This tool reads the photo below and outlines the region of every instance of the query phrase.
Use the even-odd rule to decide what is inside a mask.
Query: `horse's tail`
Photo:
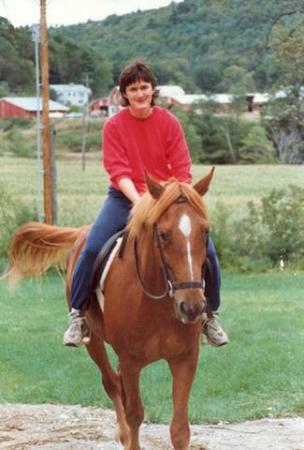
[[[17,231],[13,238],[10,251],[9,265],[7,270],[5,276],[11,284],[17,284],[19,280],[25,277],[35,276],[39,276],[46,272],[51,266],[56,266],[62,269],[66,267],[68,257],[75,242],[79,236],[84,230],[85,227],[75,228],[61,227],[34,222],[30,222],[21,226]]]

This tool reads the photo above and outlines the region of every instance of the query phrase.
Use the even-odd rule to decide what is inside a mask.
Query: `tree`
[[[179,108],[173,108],[172,111],[178,118],[182,125],[186,138],[189,148],[191,156],[193,162],[196,163],[200,162],[201,139],[196,128],[191,119],[193,117],[188,112],[184,112]]]
[[[3,97],[8,96],[9,94],[9,87],[7,82],[4,81],[0,83],[0,98]]]
[[[112,83],[111,67],[108,61],[96,51],[80,45],[58,33],[50,41],[50,79],[52,84],[61,83],[83,83],[84,78],[88,74],[93,92],[98,95],[107,93]]]
[[[303,17],[299,16],[297,20],[292,26],[278,25],[274,28],[271,43],[276,58],[276,62],[280,70],[281,77],[275,87],[272,100],[263,115],[265,125],[274,143],[278,155],[282,161],[289,163],[304,163],[304,94],[303,90],[304,70],[304,52]]]
[[[209,64],[207,61],[196,68],[194,72],[194,80],[196,84],[202,91],[206,92],[216,92],[218,84],[219,84],[222,78],[219,67],[216,65]]]
[[[22,43],[26,48],[30,39],[29,31],[21,31],[13,27],[10,22],[3,18],[0,18],[0,83],[5,83],[9,90],[13,92],[19,92],[30,91],[34,89],[34,66],[33,61],[27,59],[27,55],[23,54],[22,47]]]
[[[304,132],[303,101],[300,100],[298,96],[293,95],[291,90],[286,89],[284,92],[286,97],[273,99],[263,113],[263,122],[275,147],[277,156],[285,163],[294,164],[302,164],[304,161]]]
[[[258,124],[253,124],[250,128],[247,134],[242,141],[242,144],[240,150],[240,157],[241,161],[249,163],[267,163],[274,162],[275,158],[274,148],[271,143],[267,137],[265,128]]]
[[[234,142],[232,142],[230,134],[231,129],[227,129],[227,121],[226,119],[215,116],[212,110],[212,106],[205,103],[200,104],[200,114],[194,111],[191,116],[194,125],[200,137],[200,150],[197,154],[198,163],[214,163],[223,164],[232,162],[231,153],[231,147],[232,149],[232,154],[234,150]]]

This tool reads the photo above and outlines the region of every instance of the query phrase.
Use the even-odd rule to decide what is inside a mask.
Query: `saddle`
[[[119,256],[122,257],[123,249],[126,238],[125,230],[123,229],[116,233],[111,237],[109,239],[104,245],[98,255],[96,259],[94,264],[91,278],[90,285],[91,292],[95,292],[95,291],[99,285],[101,279],[106,267],[109,260],[110,256],[116,245],[119,245],[119,248],[116,250],[119,250]],[[110,263],[107,268],[109,270]],[[119,238],[120,240],[119,244],[118,243]]]

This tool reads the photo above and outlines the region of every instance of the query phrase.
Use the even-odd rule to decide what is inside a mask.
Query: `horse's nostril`
[[[180,307],[181,312],[186,315],[188,314],[188,308],[185,302],[181,302]]]
[[[197,309],[198,316],[199,315],[201,315],[203,313],[204,309],[203,305],[200,305]]]

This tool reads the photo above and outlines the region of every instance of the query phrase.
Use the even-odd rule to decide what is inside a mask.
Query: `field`
[[[304,309],[303,298],[304,280],[303,273],[291,271],[282,271],[278,269],[269,273],[246,275],[223,273],[223,305],[221,309],[221,319],[231,337],[231,344],[221,349],[203,347],[196,379],[191,396],[190,414],[192,423],[215,422],[220,420],[235,421],[292,414],[304,415],[304,338],[303,325]],[[77,350],[64,348],[61,343],[62,335],[66,325],[67,312],[64,297],[63,281],[54,272],[40,281],[27,280],[13,293],[9,292],[4,285],[0,283],[0,358],[1,362],[0,383],[0,403],[48,403],[94,405],[112,407],[101,388],[98,371],[82,349]],[[274,187],[283,187],[291,183],[304,187],[304,168],[299,166],[233,166],[217,168],[215,179],[207,198],[210,210],[219,200],[239,211],[248,200],[257,201]],[[86,172],[82,172],[80,160],[58,161],[59,225],[78,225],[92,221],[106,192],[107,181],[98,159],[88,161]],[[154,422],[167,421],[171,410],[171,395],[170,376],[165,364],[161,362],[145,369],[142,379],[142,391],[148,419]],[[35,161],[8,158],[0,159],[0,181],[15,195],[30,203],[35,199]],[[195,166],[194,179],[207,172],[208,168]]]
[[[228,205],[239,211],[249,200],[258,201],[262,196],[267,194],[274,188],[284,188],[291,183],[304,188],[304,166],[269,165],[259,166],[252,166],[218,166],[209,192],[206,197],[211,212],[218,202]],[[90,157],[86,165],[86,170],[82,171],[80,158],[58,161],[57,166],[58,207],[59,211],[58,224],[63,225],[90,223],[94,218],[107,189],[107,178],[102,166],[99,155],[95,155],[95,158]],[[17,197],[31,203],[35,201],[36,187],[36,161],[28,159],[1,157],[0,162],[0,182],[5,186]],[[207,173],[210,167],[204,166],[193,166],[193,177],[195,181]]]

